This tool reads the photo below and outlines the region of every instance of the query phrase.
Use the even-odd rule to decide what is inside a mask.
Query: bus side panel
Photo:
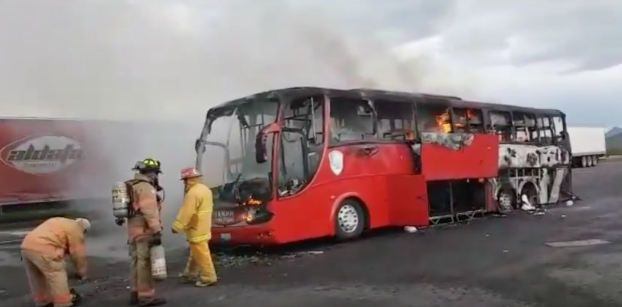
[[[347,199],[355,199],[361,202],[366,208],[369,214],[368,227],[375,228],[390,225],[388,197],[390,188],[399,196],[404,193],[401,189],[388,187],[386,178],[399,174],[409,174],[413,168],[409,153],[410,148],[401,144],[370,144],[346,145],[330,148],[326,151],[314,177],[305,188],[293,195],[280,198],[271,205],[271,210],[275,213],[274,226],[278,231],[279,240],[287,242],[296,241],[330,235],[334,235],[335,225],[335,216],[339,206]],[[334,172],[331,168],[328,156],[332,154],[338,156],[342,156],[343,167],[340,172]],[[409,189],[415,188],[416,184],[410,187],[411,180],[401,184]]]
[[[434,133],[423,141],[421,148],[422,173],[424,174],[427,180],[446,180],[476,178],[492,178],[497,176],[498,172],[498,154],[499,143],[497,135],[487,134],[456,134]]]
[[[429,222],[429,216],[427,192],[427,187],[425,177],[421,175],[390,175],[386,177],[387,193],[390,223],[393,226],[427,226]]]

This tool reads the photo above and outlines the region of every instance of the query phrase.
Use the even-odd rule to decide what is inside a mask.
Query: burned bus
[[[359,89],[345,90],[306,87],[273,90],[230,101],[209,110],[200,136],[195,143],[197,168],[204,172],[214,195],[213,244],[279,244],[329,236],[343,240],[356,238],[366,230],[389,226],[421,226],[472,218],[480,213],[506,211],[518,208],[557,202],[570,193],[569,147],[564,114],[559,111],[535,109],[464,101],[458,97]]]

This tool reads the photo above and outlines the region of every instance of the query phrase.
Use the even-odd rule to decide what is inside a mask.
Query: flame
[[[252,195],[243,203],[243,205],[254,206],[258,206],[262,204],[260,200],[254,199]]]
[[[441,132],[448,133],[451,131],[451,123],[449,122],[450,118],[449,109],[446,109],[444,112],[439,115],[435,116],[436,123],[437,127]]]
[[[451,132],[450,114],[450,110],[446,109],[443,113],[435,117],[437,128],[442,132],[447,133]],[[464,123],[469,119],[476,118],[476,114],[470,109],[466,109],[466,117],[461,115],[455,123],[455,128],[462,128],[466,127]]]

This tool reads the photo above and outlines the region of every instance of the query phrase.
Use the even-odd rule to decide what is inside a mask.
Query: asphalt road
[[[295,247],[296,253],[272,254],[268,256],[219,256],[219,273],[222,280],[217,287],[201,289],[179,284],[172,278],[158,285],[158,292],[169,300],[169,305],[186,306],[238,307],[250,304],[257,306],[323,306],[327,307],[404,306],[518,307],[531,306],[590,307],[622,306],[622,237],[619,232],[622,200],[622,162],[602,163],[595,168],[575,170],[575,191],[583,200],[570,207],[551,208],[541,217],[517,212],[505,218],[489,218],[477,220],[470,224],[422,231],[412,234],[400,232],[378,235],[360,241],[335,245],[311,244]],[[124,304],[127,297],[126,262],[122,262],[126,253],[121,231],[113,228],[94,235],[89,244],[91,274],[89,283],[75,286],[86,297],[85,306],[94,307]],[[8,243],[0,246],[0,298],[3,307],[31,306],[23,270],[16,256],[16,245]],[[169,258],[171,275],[176,275],[183,265],[185,252],[181,238],[170,236],[165,237],[170,252]],[[552,247],[546,244],[576,240],[604,240],[599,244],[577,247]],[[0,241],[6,241],[19,234],[0,233]]]

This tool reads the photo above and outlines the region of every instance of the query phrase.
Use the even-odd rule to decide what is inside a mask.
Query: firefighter
[[[133,169],[137,172],[130,182],[132,186],[131,196],[132,202],[131,214],[127,220],[127,224],[129,252],[131,258],[130,269],[131,290],[130,295],[130,304],[143,307],[165,305],[167,300],[155,296],[154,282],[151,270],[150,248],[157,245],[161,245],[161,234],[160,205],[157,198],[158,182],[158,177],[161,172],[161,163],[157,160],[148,158],[137,163]],[[124,220],[117,220],[117,224],[122,225]]]
[[[87,263],[84,248],[84,234],[91,228],[91,223],[86,219],[82,218],[72,219],[60,217],[55,217],[47,220],[26,235],[21,244],[21,251],[22,259],[25,265],[29,284],[36,306],[55,307],[61,307],[78,306],[81,299],[79,295],[69,288],[64,255],[70,255],[71,259],[76,270],[76,277],[84,282],[86,278]]]
[[[188,242],[190,246],[190,255],[184,270],[180,275],[183,281],[195,282],[196,287],[204,287],[215,285],[217,281],[217,277],[208,244],[211,237],[211,226],[213,207],[212,191],[201,180],[201,175],[196,168],[190,167],[182,170],[180,179],[184,181],[185,191],[184,200],[182,205],[172,226],[172,233],[185,233]]]

